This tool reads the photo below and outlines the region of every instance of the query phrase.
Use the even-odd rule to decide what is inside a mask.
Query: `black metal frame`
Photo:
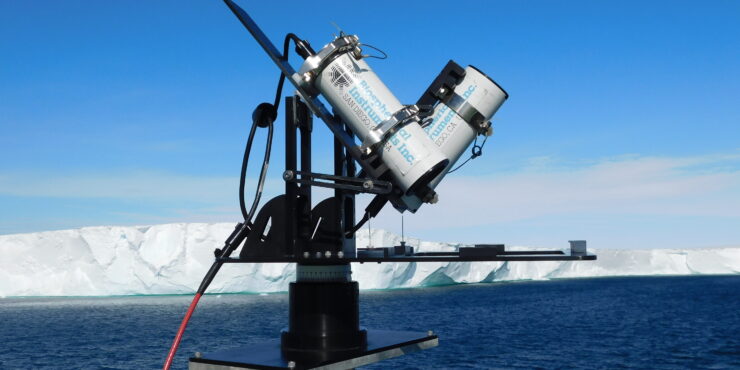
[[[382,248],[356,248],[354,235],[346,233],[355,225],[355,195],[359,193],[378,193],[379,189],[384,192],[376,196],[383,197],[392,191],[390,183],[356,175],[355,162],[338,140],[334,139],[334,175],[311,173],[311,157],[313,118],[307,105],[297,96],[286,98],[285,105],[285,193],[284,200],[284,208],[264,207],[256,219],[269,217],[281,222],[274,222],[269,234],[265,239],[260,232],[248,234],[245,249],[259,237],[270,253],[241,253],[239,258],[223,258],[219,260],[225,263],[288,263],[339,264],[355,262],[442,262],[507,261],[560,261],[595,260],[596,256],[580,253],[567,254],[558,250],[522,251],[506,251],[504,244],[479,244],[472,247],[462,247],[452,252],[414,252],[413,248],[394,246]],[[328,204],[311,207],[313,185],[334,189],[334,197],[324,200]],[[313,238],[318,230],[322,231],[322,239]],[[343,129],[346,135],[353,136],[344,124]],[[298,153],[300,153],[300,171],[298,167]],[[300,143],[296,136],[300,132]],[[263,212],[271,213],[262,217]],[[373,186],[362,186],[369,183]]]

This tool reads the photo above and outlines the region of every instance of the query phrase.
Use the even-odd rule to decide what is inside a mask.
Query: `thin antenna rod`
[[[405,214],[401,213],[401,231],[402,237],[401,244],[404,245],[405,245],[405,238],[404,221],[404,215]]]
[[[344,36],[345,33],[343,31],[341,27],[334,22],[330,22],[338,31],[340,35],[340,37]]]

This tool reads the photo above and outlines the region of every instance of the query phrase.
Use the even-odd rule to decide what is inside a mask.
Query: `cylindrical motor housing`
[[[450,161],[446,168],[428,184],[432,189],[436,187],[473,142],[478,134],[483,134],[487,131],[489,121],[508,97],[507,93],[493,80],[473,66],[467,66],[465,70],[465,75],[463,79],[454,89],[454,94],[436,105],[434,110],[432,123],[423,128],[428,136]],[[406,196],[402,200],[411,212],[415,212],[422,203],[418,197]]]
[[[326,58],[320,62],[309,56],[299,72],[302,75],[315,70],[311,87],[319,91],[358,138],[364,142],[376,134],[379,126],[401,111],[404,107],[372,70],[358,53],[350,51],[335,52],[330,59],[325,57],[327,48],[336,48],[336,44],[332,43],[324,47],[314,58]],[[381,159],[388,167],[397,185],[408,195],[414,194],[423,189],[435,177],[440,174],[449,162],[447,158],[423,130],[417,117],[412,117],[409,121],[389,137],[377,148]]]

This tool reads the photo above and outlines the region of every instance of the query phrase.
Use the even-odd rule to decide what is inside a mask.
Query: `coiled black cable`
[[[264,105],[270,105],[266,103],[262,103],[255,111],[255,119],[252,125],[244,153],[240,175],[239,194],[239,201],[241,212],[246,224],[250,222],[260,201],[263,190],[265,177],[268,169],[271,150],[273,131],[273,121],[272,117],[265,117],[263,116],[271,113],[259,110]],[[245,197],[244,193],[245,189],[246,172],[253,141],[257,127],[260,126],[262,120],[267,121],[268,134],[265,149],[265,153],[256,191],[254,199],[248,213],[245,205]],[[265,106],[264,109],[271,109]]]
[[[273,133],[273,124],[276,119],[285,80],[285,75],[281,72],[280,75],[273,104],[265,103],[260,104],[255,110],[253,117],[253,121],[245,149],[240,173],[239,198],[240,209],[246,225],[250,222],[255,213],[262,195],[264,186],[264,182],[269,165]],[[258,186],[255,192],[254,199],[249,211],[247,211],[245,201],[245,193],[246,172],[253,141],[257,127],[268,127],[268,133],[262,167],[258,182]],[[280,60],[288,61],[290,41],[292,40],[297,47],[306,48],[307,44],[293,33],[288,33],[285,37],[283,45],[283,53]],[[308,45],[308,50],[312,51]]]

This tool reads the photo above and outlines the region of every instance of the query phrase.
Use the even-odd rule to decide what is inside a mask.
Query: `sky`
[[[501,84],[511,96],[492,120],[495,128],[480,157],[445,179],[437,190],[441,201],[404,216],[406,235],[428,240],[558,247],[573,239],[585,239],[595,248],[677,248],[740,245],[740,3],[735,1],[459,1],[454,2],[378,1],[361,8],[349,1],[298,2],[238,2],[279,46],[285,33],[294,32],[318,49],[338,32],[334,24],[388,53],[389,59],[368,62],[400,101],[413,104],[449,59],[476,66]],[[239,222],[237,197],[239,169],[254,106],[273,99],[278,70],[222,2],[216,1],[0,1],[0,235],[101,225],[137,225],[179,222]],[[283,130],[277,125],[265,200],[283,192]],[[317,119],[314,134],[314,170],[329,172],[332,160],[330,132]],[[400,233],[401,215],[390,207],[369,225]],[[250,165],[247,198],[251,197],[258,168]],[[257,154],[260,158],[264,136],[257,136]],[[299,56],[292,54],[293,66],[298,67]]]

